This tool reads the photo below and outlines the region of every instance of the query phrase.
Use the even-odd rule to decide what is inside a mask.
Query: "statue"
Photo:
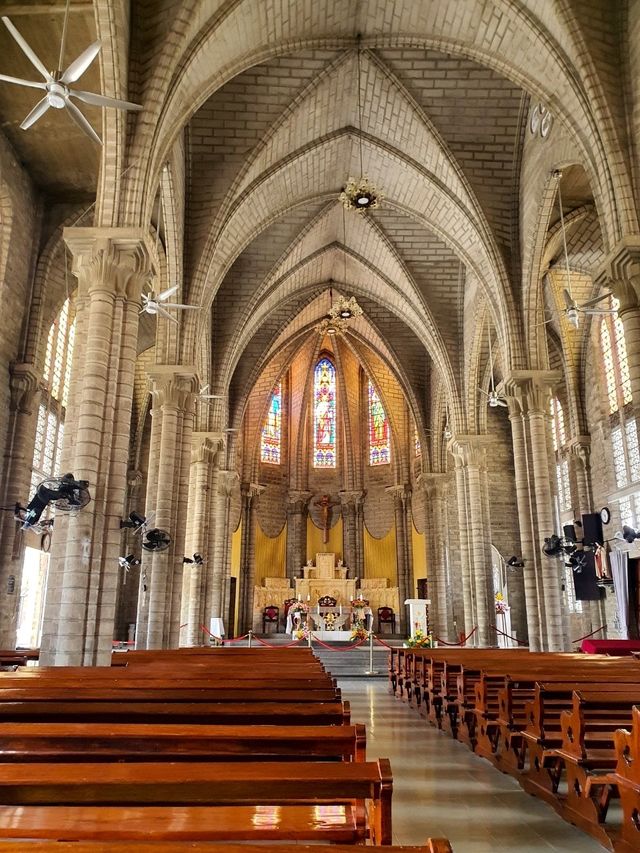
[[[318,500],[314,501],[314,505],[318,506],[321,510],[323,525],[323,543],[327,544],[329,540],[329,534],[331,515],[331,508],[337,504],[337,502],[332,502],[329,494],[323,494]]]

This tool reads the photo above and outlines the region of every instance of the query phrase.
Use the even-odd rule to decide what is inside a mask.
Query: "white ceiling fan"
[[[615,309],[601,308],[596,307],[601,301],[611,296],[611,292],[606,292],[579,305],[573,297],[571,286],[571,275],[569,261],[560,183],[562,172],[556,169],[554,176],[557,182],[559,216],[563,242],[567,287],[563,289],[563,297],[565,304],[563,313],[570,325],[577,330],[579,326],[580,314],[589,315],[610,315],[618,313]]]
[[[170,308],[182,310],[198,310],[198,306],[173,303],[167,301],[178,289],[177,284],[156,295],[153,289],[147,294],[142,293],[142,300],[143,304],[139,314],[146,313],[152,315],[158,315],[176,324],[179,322],[166,309]]]
[[[489,329],[488,341],[489,347],[490,377],[490,388],[488,392],[479,386],[478,385],[478,390],[487,397],[487,405],[492,408],[501,407],[508,407],[506,400],[499,394],[495,387],[494,370],[491,341],[491,334]]]
[[[208,384],[201,388],[198,394],[198,398],[204,401],[213,400],[224,399],[224,395],[208,394],[209,386]]]
[[[37,82],[0,74],[0,80],[18,85],[42,90],[46,93],[21,123],[20,128],[26,130],[42,117],[49,108],[66,109],[69,115],[85,134],[100,145],[101,139],[83,114],[70,98],[74,98],[91,105],[127,110],[142,110],[140,105],[90,92],[70,88],[70,84],[76,82],[89,67],[101,49],[101,43],[98,39],[88,47],[63,71],[62,66],[64,58],[70,0],[67,1],[57,70],[50,72],[41,61],[8,17],[2,15],[2,20],[15,41],[32,64],[43,77],[45,82]]]

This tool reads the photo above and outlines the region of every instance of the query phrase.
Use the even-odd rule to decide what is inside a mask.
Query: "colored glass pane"
[[[278,383],[273,390],[271,397],[269,408],[263,428],[261,438],[261,461],[270,464],[280,464],[281,458],[282,401],[282,392],[281,383]]]
[[[317,468],[336,468],[336,389],[335,368],[329,359],[323,358],[317,363],[314,374],[314,420],[313,465]]]
[[[369,409],[369,429],[370,465],[390,464],[390,434],[388,418],[378,394],[369,380],[368,387]]]

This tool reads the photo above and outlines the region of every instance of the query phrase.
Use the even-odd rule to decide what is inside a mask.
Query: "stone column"
[[[514,447],[515,477],[523,556],[525,560],[524,577],[526,608],[530,650],[564,651],[566,643],[562,612],[561,585],[561,569],[558,561],[544,556],[541,551],[545,537],[551,536],[555,529],[551,480],[550,420],[549,403],[560,377],[558,371],[514,371],[504,379],[500,387],[508,400]]]
[[[350,577],[358,577],[358,556],[363,547],[363,543],[359,540],[358,517],[358,510],[362,503],[364,493],[360,490],[342,490],[339,495],[342,507],[343,529],[343,559],[349,570]]]
[[[11,404],[8,437],[3,467],[4,481],[2,492],[2,504],[7,508],[19,503],[24,506],[30,498],[30,476],[40,393],[38,375],[32,364],[21,363],[10,365]],[[0,647],[10,649],[15,647],[24,554],[24,536],[10,511],[0,513]]]
[[[446,517],[446,499],[447,475],[442,473],[421,473],[418,478],[418,486],[424,490],[424,525],[427,555],[427,570],[430,604],[430,615],[435,635],[448,642],[456,642],[453,624],[453,615],[451,594],[446,557],[446,539],[448,527]]]
[[[156,365],[149,372],[152,385],[153,417],[159,424],[159,450],[153,459],[156,469],[156,496],[152,526],[165,530],[171,535],[171,545],[167,550],[158,552],[145,552],[143,556],[143,569],[147,577],[148,595],[148,612],[145,648],[175,647],[178,643],[188,488],[188,482],[195,400],[198,387],[197,377],[194,368],[171,365]]]
[[[81,479],[89,480],[92,502],[77,514],[57,517],[49,570],[40,660],[45,665],[91,665],[108,663],[111,653],[119,566],[120,522],[125,506],[130,427],[141,289],[150,276],[153,251],[148,242],[148,235],[140,229],[111,228],[67,228],[63,236],[74,256],[73,273],[78,277],[77,322],[69,405],[67,409],[63,468]]]
[[[603,287],[611,290],[620,303],[618,314],[623,323],[634,411],[636,418],[640,412],[640,237],[635,235],[623,239],[608,256],[596,276],[596,281]]]
[[[290,490],[288,495],[287,514],[286,570],[291,586],[295,588],[295,579],[300,569],[306,562],[307,521],[308,513],[308,504],[312,493],[308,491]]]
[[[186,550],[188,556],[198,553],[204,557],[204,565],[186,564],[185,569],[188,579],[185,588],[187,600],[184,609],[186,613],[185,620],[187,624],[185,642],[189,646],[202,645],[203,639],[202,625],[209,626],[213,593],[214,557],[212,545],[211,528],[215,522],[213,517],[217,486],[217,466],[218,453],[224,444],[222,434],[213,432],[193,432],[192,439],[189,492],[189,521]]]
[[[214,524],[211,528],[214,536],[214,562],[212,578],[212,593],[209,612],[211,616],[224,618],[227,631],[227,636],[231,636],[232,628],[226,617],[229,609],[229,589],[231,538],[232,532],[229,527],[232,493],[239,480],[237,472],[232,470],[221,469],[217,471],[214,510]],[[240,582],[235,594],[240,597]],[[241,608],[238,611],[241,616]]]
[[[465,634],[477,627],[472,642],[480,646],[495,645],[495,614],[492,577],[490,515],[486,485],[486,448],[491,442],[490,436],[482,435],[456,435],[451,439],[450,447],[456,462],[459,512],[463,558],[467,552],[468,568],[466,572],[463,561],[463,581],[469,593],[465,596]]]
[[[240,629],[243,633],[253,627],[253,602],[255,579],[255,536],[257,521],[257,499],[264,491],[266,487],[252,483],[244,483],[242,487],[242,538],[241,561],[240,594],[240,603],[241,625]]]
[[[399,620],[399,629],[402,634],[409,633],[404,602],[408,598],[413,597],[413,588],[412,569],[410,557],[410,549],[408,541],[407,518],[407,502],[409,495],[407,488],[404,484],[398,484],[385,489],[393,496],[396,540],[396,554],[398,585],[400,609]]]

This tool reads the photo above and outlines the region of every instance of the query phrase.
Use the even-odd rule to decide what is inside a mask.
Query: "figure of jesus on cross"
[[[329,540],[329,534],[331,518],[331,513],[332,507],[337,505],[339,502],[332,502],[329,494],[324,494],[312,503],[316,506],[320,507],[323,525],[323,543],[327,544]]]

